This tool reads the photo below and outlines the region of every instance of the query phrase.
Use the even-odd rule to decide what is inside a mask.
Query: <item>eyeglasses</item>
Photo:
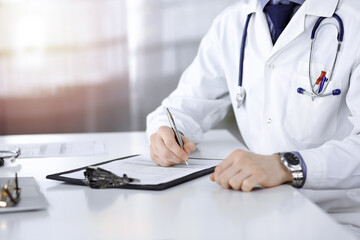
[[[20,148],[15,149],[17,150],[0,150],[0,166],[3,166],[4,164],[4,160],[9,158],[11,163],[15,162],[16,159],[21,155],[21,151]]]
[[[1,189],[0,204],[0,208],[15,206],[19,202],[20,198],[21,188],[19,188],[17,174],[15,174],[15,178],[14,179],[10,179]]]

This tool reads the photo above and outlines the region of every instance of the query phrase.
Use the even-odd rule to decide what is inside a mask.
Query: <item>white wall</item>
[[[127,55],[126,0],[24,0],[22,1],[5,1],[0,4],[0,96],[31,96],[35,94],[52,94],[65,86],[96,84],[107,80],[108,76],[121,75],[127,75],[128,66]]]
[[[181,74],[194,58],[201,38],[207,31],[214,17],[221,11],[237,0],[10,0],[0,0],[0,134],[70,132],[122,131],[145,129],[145,117],[151,111],[175,88]]]
[[[191,62],[196,54],[201,39],[208,30],[214,17],[225,8],[237,0],[127,0],[128,14],[128,26],[130,70],[130,87],[132,123],[131,129],[144,129],[146,115],[153,110],[159,105],[161,100],[171,92],[176,86],[181,74]]]

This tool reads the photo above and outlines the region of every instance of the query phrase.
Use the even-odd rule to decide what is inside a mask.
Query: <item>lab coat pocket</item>
[[[313,101],[311,97],[303,94],[299,94],[296,90],[300,87],[305,89],[309,92],[311,92],[309,80],[308,76],[303,71],[294,73],[290,89],[286,109],[285,121],[284,127],[289,136],[296,141],[300,141],[305,144],[316,145],[320,145],[331,138],[335,134],[337,127],[337,118],[338,110],[340,105],[341,97],[332,95],[323,97],[317,97]],[[330,81],[326,92],[331,91],[336,88],[342,89],[340,81]],[[315,68],[322,69],[321,65],[317,66],[311,66]]]

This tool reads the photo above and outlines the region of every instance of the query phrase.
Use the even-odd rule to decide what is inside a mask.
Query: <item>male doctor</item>
[[[359,15],[360,1],[354,0],[300,0],[288,1],[242,0],[227,9],[215,19],[209,31],[202,40],[197,56],[182,76],[178,86],[147,119],[147,133],[150,139],[150,150],[153,161],[162,166],[170,166],[183,163],[196,148],[194,143],[200,141],[203,134],[223,119],[231,105],[234,110],[238,126],[249,151],[235,150],[218,165],[210,178],[223,187],[247,192],[252,190],[255,186],[272,187],[287,183],[299,188],[316,189],[341,189],[360,188],[360,19]],[[171,110],[179,130],[183,134],[184,150],[179,147],[167,120],[165,106]],[[319,17],[324,17],[314,35],[313,48],[310,52],[312,31]],[[236,101],[239,90],[239,75],[242,75],[242,92],[243,101]],[[339,21],[333,17],[335,13],[339,16],[344,26],[343,39],[337,39],[342,35]],[[242,72],[238,69],[243,57]],[[338,42],[342,40],[338,53]],[[240,45],[244,45],[243,52]]]

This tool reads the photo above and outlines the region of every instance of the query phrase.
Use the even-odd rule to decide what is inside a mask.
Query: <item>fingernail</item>
[[[186,155],[182,155],[182,158],[185,162],[188,158],[188,156]]]
[[[210,176],[210,180],[213,181],[214,181],[214,174],[213,172]]]

